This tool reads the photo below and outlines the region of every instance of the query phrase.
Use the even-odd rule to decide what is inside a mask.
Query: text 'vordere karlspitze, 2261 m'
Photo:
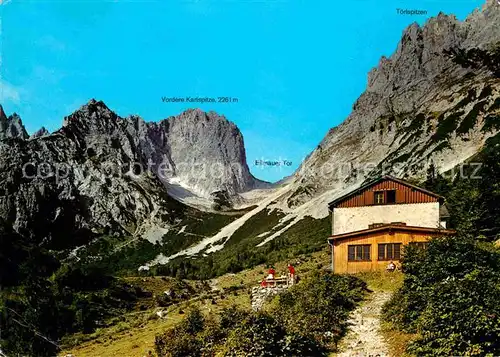
[[[162,102],[167,103],[238,103],[239,99],[236,97],[221,96],[215,97],[201,97],[197,96],[193,97],[189,96],[181,97],[165,97],[165,96],[161,98]]]

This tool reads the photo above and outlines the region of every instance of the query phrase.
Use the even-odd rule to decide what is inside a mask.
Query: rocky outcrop
[[[4,111],[2,106],[0,104],[0,140],[11,138],[18,138],[25,139],[29,137],[23,125],[20,117],[15,113],[7,117]]]
[[[473,12],[464,22],[458,21],[455,16],[441,13],[437,17],[429,19],[423,27],[413,24],[406,29],[394,54],[389,58],[382,57],[378,66],[369,73],[367,89],[354,104],[352,113],[340,126],[331,129],[316,150],[312,152],[293,177],[288,194],[282,196],[291,208],[300,206],[314,198],[328,193],[330,199],[347,189],[382,171],[402,177],[422,177],[431,161],[442,171],[450,169],[479,151],[487,139],[499,131],[498,119],[500,95],[500,82],[490,67],[479,65],[467,65],[468,58],[458,58],[453,53],[477,56],[477,54],[494,53],[495,48],[500,48],[500,12],[495,1],[488,0],[482,10]],[[327,215],[326,205],[322,216]]]
[[[108,157],[109,161],[102,161],[94,156],[90,149],[60,133],[37,139],[38,140],[10,140],[2,142],[0,149],[0,216],[10,222],[16,231],[55,248],[62,248],[86,243],[94,234],[127,235],[139,234],[145,225],[166,226],[182,214],[181,208],[166,195],[164,187],[157,179],[145,176],[137,177],[131,174],[122,158],[117,155]]]
[[[31,138],[29,139],[34,139],[45,136],[50,135],[49,131],[44,127],[43,126],[29,137]]]
[[[267,300],[268,300],[272,297],[282,293],[288,289],[288,285],[280,285],[273,287],[256,287],[258,286],[252,288],[251,297],[251,306],[254,311],[259,311]]]

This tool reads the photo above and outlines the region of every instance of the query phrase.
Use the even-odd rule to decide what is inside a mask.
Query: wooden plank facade
[[[432,237],[454,234],[454,230],[446,230],[440,219],[440,206],[444,200],[441,196],[391,176],[384,176],[365,185],[335,200],[329,204],[329,209],[332,214],[332,232],[338,232],[327,240],[332,250],[332,268],[335,273],[353,273],[385,270],[390,261],[398,264],[404,252],[404,247],[413,243],[423,246]],[[406,206],[393,206],[401,204]],[[337,221],[334,219],[337,213]]]
[[[388,179],[374,184],[361,190],[355,194],[348,197],[335,204],[335,207],[357,207],[375,205],[375,192],[381,192],[395,190],[395,202],[392,204],[399,204],[420,203],[435,202],[439,201],[439,196],[435,195],[400,182]]]
[[[433,237],[445,234],[449,234],[449,231],[439,232],[412,231],[408,230],[394,231],[387,230],[368,233],[362,235],[333,241],[333,268],[335,273],[354,273],[372,271],[384,271],[391,260],[398,264],[400,259],[392,258],[379,259],[379,245],[384,244],[389,244],[394,245],[401,244],[400,256],[403,254],[405,246],[411,243],[424,243]],[[360,260],[354,261],[349,259],[349,246],[368,246],[370,254],[369,260]]]

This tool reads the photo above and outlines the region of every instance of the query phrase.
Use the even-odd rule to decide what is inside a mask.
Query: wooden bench
[[[288,283],[288,278],[284,276],[272,279],[270,279],[266,278],[265,280],[270,286],[283,285],[287,285]]]

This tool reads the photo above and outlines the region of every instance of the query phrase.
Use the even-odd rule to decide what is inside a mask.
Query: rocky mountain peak
[[[205,125],[204,123],[211,121],[218,122],[222,125],[226,125],[229,127],[236,127],[233,123],[228,120],[224,115],[220,115],[214,111],[210,111],[206,112],[198,108],[190,108],[178,115],[167,118],[166,120],[171,121],[178,121],[180,120],[190,124],[195,124],[202,123],[200,124]]]
[[[111,113],[111,111],[106,105],[103,101],[98,101],[95,99],[90,99],[89,102],[81,106],[81,107],[67,118],[74,118],[80,116],[84,116],[89,119],[96,119],[104,113]]]
[[[15,113],[7,117],[4,111],[2,106],[0,104],[0,140],[10,138],[14,138],[27,139],[28,135],[20,117]]]
[[[441,12],[436,16],[429,19],[423,26],[413,23],[404,30],[396,51],[388,58],[382,57],[378,66],[369,72],[367,92],[375,93],[385,96],[417,84],[425,91],[433,84],[435,78],[454,66],[445,55],[444,51],[454,48],[482,48],[490,46],[500,41],[500,32],[496,27],[500,21],[500,5],[492,0],[488,0],[481,10],[477,10],[470,14],[465,21],[461,22],[453,15],[449,15]],[[461,71],[462,76],[466,71]]]
[[[420,174],[428,161],[433,160],[444,170],[461,163],[480,149],[487,138],[496,133],[497,128],[493,121],[497,114],[500,88],[498,80],[498,68],[494,66],[500,43],[500,6],[496,1],[488,0],[482,9],[472,12],[465,21],[459,21],[455,16],[441,13],[427,21],[423,26],[413,23],[404,30],[396,50],[389,58],[382,57],[377,67],[369,71],[367,89],[357,100],[349,117],[334,130],[330,130],[317,149],[309,156],[295,175],[291,186],[294,193],[289,200],[295,206],[311,200],[311,196],[333,190],[344,189],[367,174],[368,168],[379,167],[383,164],[411,166],[412,174]],[[335,167],[334,179],[318,172],[324,172],[326,167]],[[353,167],[346,167],[337,163],[347,163]],[[359,167],[364,167],[361,175]]]
[[[123,119],[109,109],[103,102],[93,99],[65,118],[62,131],[68,136],[75,137],[82,147],[91,147],[98,157],[127,157],[127,161],[151,162],[156,168],[165,165],[167,170],[162,172],[167,176],[162,178],[166,184],[172,179],[180,181],[198,195],[209,198],[213,191],[226,190],[232,195],[254,187],[257,181],[250,173],[247,165],[242,134],[235,124],[213,111],[205,112],[197,108],[188,109],[176,116],[172,116],[158,122],[146,122],[136,114]]]
[[[486,48],[499,41],[499,36],[498,25],[500,22],[500,4],[495,0],[487,0],[481,9],[478,9],[468,16],[461,26],[463,31],[466,35],[466,40],[463,42],[462,47],[467,48]]]
[[[81,128],[86,128],[89,130],[102,131],[106,131],[115,126],[118,116],[105,105],[103,101],[98,101],[92,98],[88,103],[82,106],[72,114],[64,118],[63,127],[74,125]]]
[[[43,125],[41,128],[31,135],[30,139],[35,139],[41,137],[43,137],[51,134],[50,133]]]
[[[0,121],[6,121],[7,117],[1,104],[0,106]]]
[[[116,145],[116,137],[123,135],[122,131],[120,118],[104,104],[104,102],[91,99],[90,101],[68,116],[64,118],[62,128],[58,131],[69,137],[74,137],[81,147],[91,147],[99,154],[104,154],[117,149]],[[114,147],[111,146],[113,140],[115,143]]]
[[[199,109],[189,109],[177,116],[171,117],[157,124],[164,129],[165,145],[168,149],[168,156],[173,163],[177,163],[174,168],[176,177],[190,187],[201,196],[208,197],[215,191],[226,190],[232,195],[260,185],[261,183],[250,174],[247,164],[243,137],[236,125],[214,111],[205,112]]]
[[[201,130],[228,130],[235,134],[241,135],[235,124],[227,119],[224,115],[220,115],[214,111],[210,111],[206,112],[198,108],[194,109],[189,109],[183,112],[179,115],[167,118],[166,121],[168,121],[170,127],[173,125],[181,125],[185,127],[193,126]]]
[[[405,29],[396,50],[393,55],[388,58],[382,57],[378,67],[373,69],[369,74],[367,91],[387,95],[418,82],[431,82],[433,78],[442,72],[449,65],[449,61],[443,56],[443,51],[460,44],[462,40],[461,32],[456,30],[459,23],[455,16],[451,16],[441,13],[436,17],[429,19],[425,25],[421,27],[417,23],[413,23]]]

